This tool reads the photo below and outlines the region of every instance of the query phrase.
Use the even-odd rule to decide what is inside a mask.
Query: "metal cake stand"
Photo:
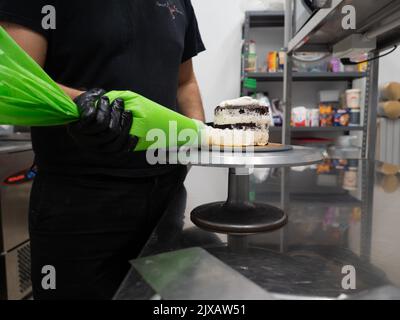
[[[191,213],[191,221],[200,228],[208,231],[236,236],[242,236],[271,231],[281,228],[287,223],[288,218],[284,211],[276,207],[262,203],[252,203],[249,198],[249,179],[252,168],[269,168],[302,166],[317,163],[323,160],[323,155],[318,149],[294,146],[276,146],[269,149],[257,149],[253,152],[229,152],[218,150],[198,150],[189,152],[184,161],[178,159],[175,151],[168,154],[168,160],[173,159],[179,163],[187,165],[209,167],[222,167],[229,168],[228,199],[224,202],[209,203],[196,208]]]

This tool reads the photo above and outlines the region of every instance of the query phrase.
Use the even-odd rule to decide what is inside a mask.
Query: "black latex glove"
[[[74,101],[78,107],[80,114],[80,120],[68,125],[68,131],[73,138],[80,147],[91,152],[115,154],[128,152],[133,150],[137,144],[139,138],[129,135],[133,120],[131,111],[125,111],[123,99],[117,99],[110,104],[109,98],[105,96],[106,92],[101,89],[93,89],[77,97]]]

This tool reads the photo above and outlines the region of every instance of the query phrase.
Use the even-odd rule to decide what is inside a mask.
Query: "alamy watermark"
[[[350,265],[345,265],[347,266],[343,266],[342,270],[342,274],[346,275],[343,277],[341,285],[344,290],[356,290],[356,270],[354,266]]]
[[[52,5],[46,5],[42,7],[41,14],[42,12],[43,16],[41,25],[44,30],[56,30],[56,8]],[[341,12],[344,16],[342,20],[342,28],[345,30],[355,30],[357,25],[356,20],[356,10],[355,6],[351,5],[346,5],[342,7]]]
[[[56,9],[54,6],[50,5],[46,5],[42,7],[41,13],[44,15],[41,22],[42,28],[45,30],[55,30],[56,28]]]
[[[41,285],[43,290],[56,290],[56,270],[54,266],[50,265],[46,265],[45,267],[44,265],[41,271],[41,272],[43,276],[42,278]]]
[[[345,30],[356,30],[357,23],[356,18],[356,10],[354,6],[352,5],[344,5],[342,9],[342,13],[344,16],[342,20],[342,28]]]
[[[220,130],[211,128],[207,128],[196,130],[187,128],[179,131],[177,121],[169,121],[168,133],[160,129],[152,129],[148,131],[145,140],[149,144],[146,154],[146,160],[150,165],[165,164],[181,164],[185,165],[190,164],[200,164],[205,165],[209,164],[218,165],[224,164],[225,158],[231,156],[238,160],[238,165],[242,165],[250,168],[254,167],[249,159],[255,152],[255,140],[256,138],[254,130]]]

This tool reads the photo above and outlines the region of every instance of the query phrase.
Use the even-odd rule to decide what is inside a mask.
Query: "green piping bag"
[[[67,124],[79,119],[80,115],[77,107],[71,99],[24,50],[20,48],[4,29],[0,26],[0,125],[31,126],[54,126]],[[189,139],[178,139],[178,135],[187,136],[187,130],[192,130],[198,137],[190,142],[196,144],[204,124],[184,116],[131,91],[112,91],[106,94],[112,101],[119,97],[125,101],[125,108],[133,113],[133,123],[130,133],[138,137],[139,142],[134,151],[143,151],[151,148],[174,147],[188,144]],[[148,139],[150,132],[163,134],[166,140]]]

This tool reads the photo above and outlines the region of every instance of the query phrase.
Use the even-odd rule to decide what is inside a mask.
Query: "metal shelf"
[[[332,7],[327,9],[322,9],[317,12],[289,42],[288,47],[288,52],[299,51],[305,51],[309,52],[314,51],[332,51],[332,46],[352,34],[359,33],[363,34],[371,30],[381,27],[387,17],[394,13],[399,12],[400,8],[399,1],[395,0],[332,0]],[[400,42],[400,29],[399,27],[381,34],[377,38],[378,49],[382,50]],[[353,5],[357,14],[357,30],[345,30],[342,26],[342,21],[345,15],[342,12],[343,7],[347,5]]]
[[[249,28],[257,28],[278,27],[284,27],[285,19],[285,15],[283,11],[247,11],[246,14],[246,19],[249,25]]]
[[[314,132],[330,132],[327,130],[340,130],[344,132],[357,130],[362,132],[362,138],[361,159],[375,160],[376,124],[378,97],[378,86],[379,64],[378,56],[380,51],[400,42],[400,29],[393,21],[393,14],[398,14],[397,22],[400,18],[400,0],[332,0],[331,8],[319,10],[303,27],[295,36],[293,32],[293,0],[286,0],[285,25],[285,47],[287,54],[285,61],[283,93],[284,117],[284,129],[279,129],[282,133],[282,140],[284,144],[290,143],[292,136],[292,132],[302,132],[298,130],[310,130],[308,129],[290,128],[290,118],[293,102],[292,96],[293,90],[293,83],[296,79],[293,70],[294,63],[293,55],[295,51],[304,52],[332,52],[335,44],[353,34],[365,34],[375,30],[377,35],[377,49],[370,53],[370,58],[376,58],[368,64],[368,69],[366,74],[364,112],[363,116],[364,126],[352,127],[316,128]],[[373,165],[368,162],[367,166],[362,165],[361,184],[362,188],[360,197],[361,201],[361,233],[363,237],[371,235],[371,224],[374,181]],[[357,30],[345,30],[341,24],[345,15],[341,10],[347,5],[353,5],[356,11],[357,23]],[[287,187],[288,175],[284,169],[281,177],[282,185],[281,203],[285,205],[292,197]],[[371,244],[367,243],[360,248],[362,258],[369,261]],[[286,247],[287,237],[284,231],[282,237],[283,241],[282,248]],[[384,28],[388,26],[393,26],[391,30]],[[341,197],[338,202],[342,201]]]
[[[347,37],[355,33],[364,35],[372,33],[377,37],[377,49],[370,53],[370,58],[377,58],[380,51],[400,42],[400,26],[394,22],[400,20],[400,0],[332,0],[331,7],[317,11],[314,15],[300,30],[297,34],[293,35],[292,30],[294,15],[293,10],[293,0],[286,0],[285,25],[285,44],[287,55],[285,62],[284,79],[284,89],[285,121],[282,133],[282,139],[285,144],[290,140],[290,117],[292,106],[292,91],[293,83],[296,79],[293,70],[293,55],[295,51],[323,51],[332,52],[333,46]],[[362,158],[375,159],[376,126],[376,106],[378,102],[378,85],[379,61],[375,59],[369,63],[366,77],[364,119],[365,125],[362,129]],[[346,10],[342,10],[348,5],[353,6],[357,14],[357,29],[345,30],[342,25]]]
[[[354,72],[342,72],[338,73],[328,72],[293,72],[293,80],[296,81],[350,81],[366,77],[367,75],[366,73]],[[284,77],[283,72],[272,73],[262,72],[257,72],[255,73],[248,73],[246,77],[255,79],[261,82],[266,82],[283,81]]]
[[[290,132],[340,132],[359,131],[363,131],[365,127],[361,126],[351,126],[347,127],[292,127]],[[272,132],[280,132],[282,131],[282,127],[271,127],[268,129]]]

